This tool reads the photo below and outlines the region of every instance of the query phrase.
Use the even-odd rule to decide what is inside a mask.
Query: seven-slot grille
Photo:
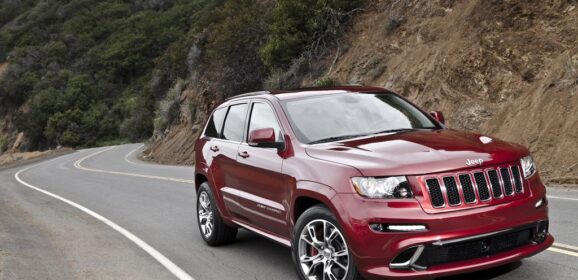
[[[510,165],[469,172],[464,172],[453,175],[448,175],[436,176],[425,180],[426,186],[430,197],[431,203],[434,208],[442,208],[448,206],[457,206],[463,203],[468,204],[473,204],[479,201],[488,201],[492,199],[500,199],[506,197],[510,197],[523,192],[523,183],[518,165]]]

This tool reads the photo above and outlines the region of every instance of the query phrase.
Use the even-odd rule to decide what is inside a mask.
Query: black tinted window
[[[249,131],[265,128],[274,128],[275,134],[277,141],[283,141],[283,137],[282,137],[280,128],[278,124],[276,116],[269,105],[262,103],[254,103],[252,111],[250,120]]]
[[[215,111],[211,117],[208,124],[205,132],[205,136],[209,137],[218,138],[220,137],[220,135],[223,123],[226,113],[226,108],[220,108]]]
[[[235,105],[231,106],[227,115],[224,126],[223,133],[223,138],[229,140],[241,142],[243,138],[244,126],[246,118],[247,109],[248,105],[246,104],[241,104],[239,105]]]

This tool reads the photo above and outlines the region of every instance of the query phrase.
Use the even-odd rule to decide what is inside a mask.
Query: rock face
[[[515,1],[441,1],[373,1],[364,12],[355,17],[353,25],[332,53],[311,62],[315,67],[299,79],[304,87],[317,78],[330,78],[341,83],[353,83],[386,87],[407,97],[427,110],[442,110],[450,128],[479,131],[499,138],[528,146],[538,162],[542,175],[548,180],[564,182],[578,181],[578,88],[578,10],[574,1],[535,2]],[[160,162],[192,164],[192,147],[210,109],[222,100],[213,87],[200,83],[189,83],[182,93],[180,120],[171,126],[165,136],[155,138],[149,152],[151,157]]]

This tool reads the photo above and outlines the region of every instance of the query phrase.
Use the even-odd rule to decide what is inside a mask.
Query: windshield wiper
[[[401,128],[397,129],[392,129],[376,132],[371,134],[376,134],[391,133],[398,132],[411,131],[418,130],[414,128]]]
[[[369,134],[356,134],[352,135],[347,135],[332,137],[325,138],[310,142],[308,143],[311,144],[316,144],[323,143],[332,142],[349,139],[359,137],[366,136]]]

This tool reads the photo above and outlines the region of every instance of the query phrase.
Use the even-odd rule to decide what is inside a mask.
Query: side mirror
[[[276,142],[275,130],[272,128],[261,128],[263,129],[258,129],[250,131],[249,136],[249,145],[254,147],[271,148],[284,149],[284,142]]]
[[[443,124],[445,124],[445,119],[443,113],[439,111],[431,111],[430,113],[432,117],[438,121],[439,122]]]

